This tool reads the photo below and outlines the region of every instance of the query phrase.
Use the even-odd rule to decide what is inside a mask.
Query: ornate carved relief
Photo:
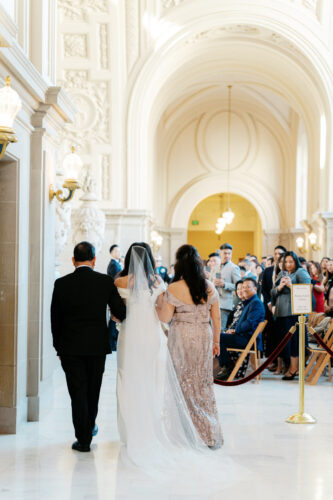
[[[109,65],[109,58],[108,37],[108,25],[106,24],[100,24],[99,27],[99,64],[101,69],[108,69]]]
[[[131,2],[127,1],[126,4],[126,40],[127,62],[127,67],[129,73],[139,56],[139,9],[138,0],[132,0]]]
[[[64,53],[65,57],[80,57],[87,58],[87,34],[64,34],[63,37],[64,49]]]
[[[202,40],[211,39],[216,39],[230,35],[234,34],[239,35],[248,35],[257,36],[261,34],[260,30],[256,26],[244,24],[245,25],[236,24],[238,25],[229,25],[218,27],[208,30],[199,33],[188,39],[186,43],[188,44],[192,44]]]
[[[111,165],[111,159],[110,155],[101,155],[100,160],[100,174],[101,194],[102,200],[106,200],[110,201],[110,187]]]
[[[58,7],[65,17],[74,21],[81,21],[85,20],[88,21],[89,14],[96,13],[108,13],[109,11],[110,0],[58,0]]]
[[[101,143],[110,143],[110,108],[109,85],[109,81],[88,80],[87,71],[77,71],[71,70],[64,73],[65,79],[61,83],[65,88],[76,106],[78,111],[76,115],[74,124],[65,127],[72,137],[81,147],[85,147],[87,141]]]
[[[57,203],[56,206],[55,232],[55,267],[56,265],[55,274],[57,279],[60,275],[60,274],[57,268],[61,265],[60,256],[65,246],[71,226],[71,216],[72,208],[71,203]]]
[[[303,0],[303,5],[308,8],[314,11],[316,11],[317,6],[318,2],[318,0]]]

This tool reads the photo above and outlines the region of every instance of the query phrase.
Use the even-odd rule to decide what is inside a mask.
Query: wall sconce
[[[13,142],[17,142],[14,129],[12,128],[16,117],[21,108],[22,104],[21,100],[17,92],[10,87],[11,80],[9,76],[7,76],[5,82],[6,80],[6,86],[0,89],[0,160],[4,155],[6,150],[9,143]]]
[[[78,182],[78,177],[79,171],[83,164],[81,159],[75,152],[74,146],[71,152],[64,158],[63,165],[66,178],[62,187],[69,190],[67,195],[64,194],[62,189],[55,191],[52,183],[49,187],[49,198],[51,202],[55,196],[61,203],[67,202],[71,200],[74,194],[75,190],[80,188],[80,184]]]
[[[151,234],[151,245],[154,252],[157,252],[160,248],[162,244],[163,240],[163,237],[156,231],[152,231]]]
[[[300,253],[306,253],[307,250],[305,249],[304,244],[304,239],[303,237],[299,237],[296,239],[296,243],[297,249]]]
[[[321,246],[317,245],[317,236],[314,232],[310,232],[309,237],[308,236],[310,244],[313,251],[317,251],[321,249]]]

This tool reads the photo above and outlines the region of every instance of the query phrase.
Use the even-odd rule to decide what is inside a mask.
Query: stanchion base
[[[289,417],[286,421],[287,423],[298,424],[312,424],[316,423],[316,419],[310,415],[306,413],[298,413]]]

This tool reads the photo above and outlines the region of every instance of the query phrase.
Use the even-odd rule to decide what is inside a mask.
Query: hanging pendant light
[[[228,225],[232,223],[235,215],[231,209],[230,204],[230,155],[231,133],[231,93],[232,85],[228,85],[228,112],[227,135],[227,210],[223,213],[223,217]]]
[[[17,141],[13,127],[14,122],[17,115],[21,108],[22,104],[21,100],[17,92],[10,87],[11,80],[8,75],[6,78],[6,86],[0,89],[0,160],[4,155],[7,147],[9,143]]]

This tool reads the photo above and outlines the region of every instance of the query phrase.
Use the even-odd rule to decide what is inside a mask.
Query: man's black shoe
[[[215,379],[223,381],[226,381],[229,377],[233,370],[234,366],[226,367],[225,365],[217,374],[215,377]]]
[[[90,446],[88,445],[84,445],[80,443],[77,441],[75,441],[72,445],[72,449],[77,451],[84,452],[90,452]]]
[[[93,437],[97,435],[98,433],[98,427],[95,423],[95,425],[92,431],[92,435]]]

